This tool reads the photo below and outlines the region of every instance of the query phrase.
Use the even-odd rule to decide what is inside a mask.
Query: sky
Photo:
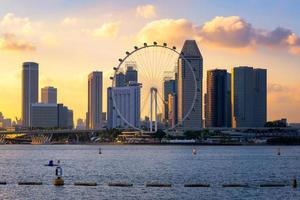
[[[268,120],[287,118],[289,122],[300,122],[300,12],[300,0],[188,0],[182,1],[160,0],[154,1],[134,0],[128,1],[76,0],[48,0],[43,1],[35,0],[0,0],[0,111],[8,118],[21,117],[21,66],[24,61],[34,61],[39,63],[40,87],[53,86],[58,88],[58,101],[73,109],[75,118],[84,118],[87,107],[87,75],[94,70],[104,71],[104,92],[111,83],[109,78],[113,72],[112,68],[118,64],[118,59],[124,56],[126,51],[132,49],[136,45],[141,45],[145,42],[166,42],[171,45],[176,45],[179,50],[185,39],[196,39],[204,59],[204,76],[208,69],[221,68],[229,70],[236,66],[250,66],[268,69]],[[102,107],[106,111],[106,102]],[[104,102],[107,97],[104,93]]]

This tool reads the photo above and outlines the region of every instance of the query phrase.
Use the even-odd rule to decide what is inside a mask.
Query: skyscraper
[[[207,71],[207,83],[206,106],[206,127],[230,127],[231,116],[230,115],[230,102],[228,91],[229,86],[230,82],[230,77],[226,70],[214,69],[216,70],[211,70]]]
[[[42,92],[41,98],[41,102],[47,104],[57,104],[57,89],[53,87],[49,86],[47,87],[45,87],[41,89],[41,94]]]
[[[29,127],[31,126],[30,122],[31,122],[30,118],[31,114],[31,104],[39,102],[38,101],[38,96],[39,80],[38,63],[30,62],[25,62],[23,63],[22,76],[22,125],[25,127]]]
[[[171,94],[172,95],[176,93],[175,84],[175,80],[174,80],[170,78],[165,78],[163,85],[163,94],[164,102],[165,102],[163,107],[164,111],[163,112],[164,115],[163,116],[164,120],[167,122],[169,118],[168,113],[169,113],[168,106],[169,108],[168,103],[169,94]],[[175,113],[175,110],[174,111]]]
[[[203,59],[195,40],[186,40],[184,44],[181,53],[184,55],[179,57],[178,70],[178,105],[178,122],[184,130],[198,130],[202,128],[202,92],[203,70]],[[191,111],[188,117],[184,121],[184,118],[189,111],[193,102],[195,91],[196,93],[196,100],[194,106]],[[193,77],[193,72],[196,79],[196,85]],[[190,64],[192,69],[190,69],[189,64]]]
[[[138,80],[138,73],[136,69],[135,70],[135,65],[133,64],[126,64],[126,72],[125,77],[126,85],[128,86],[130,82],[136,82],[137,84]]]
[[[88,128],[91,129],[101,129],[102,127],[102,105],[103,99],[102,101],[103,89],[103,85],[102,72],[96,71],[91,73],[90,73],[88,77]]]
[[[115,86],[118,87],[122,87],[126,86],[125,74],[122,72],[116,74]]]
[[[264,69],[255,69],[251,67],[242,66],[233,68],[232,73],[232,92],[231,96],[232,102],[232,127],[262,127],[266,124],[267,108],[266,98],[267,92],[267,71]]]

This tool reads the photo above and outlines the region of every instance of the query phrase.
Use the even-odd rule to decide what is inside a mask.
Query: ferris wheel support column
[[[153,121],[152,116],[153,112],[152,114],[152,109],[153,105],[151,104],[153,104],[152,99],[153,101],[153,97],[152,88],[150,91],[150,132],[152,132],[152,119]]]
[[[154,90],[155,94],[154,92],[154,96],[155,100],[154,98],[155,104],[155,133],[157,130],[158,116],[157,109],[158,105],[157,104],[157,90]]]

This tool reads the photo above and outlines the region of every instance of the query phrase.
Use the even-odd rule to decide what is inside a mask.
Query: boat
[[[53,167],[54,166],[58,166],[58,164],[54,164],[52,159],[51,161],[50,159],[49,163],[44,165],[45,166]]]

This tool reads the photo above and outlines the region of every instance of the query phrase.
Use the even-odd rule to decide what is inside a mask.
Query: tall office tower
[[[25,62],[23,63],[22,76],[22,125],[25,127],[29,127],[31,126],[30,122],[31,122],[30,118],[31,114],[31,104],[39,102],[38,101],[38,96],[39,80],[38,63],[30,62]]]
[[[91,129],[101,129],[102,127],[102,106],[103,98],[102,100],[103,90],[103,85],[102,72],[96,71],[91,73],[90,73],[88,77],[88,128]]]
[[[231,117],[228,116],[230,116],[228,106],[229,108],[230,102],[228,102],[228,90],[229,86],[228,85],[229,83],[228,78],[229,78],[228,74],[226,70],[214,69],[216,70],[211,70],[207,71],[207,79],[206,110],[206,126],[209,127],[228,127],[231,125],[227,123],[229,122]]]
[[[107,90],[107,124],[108,128],[131,128],[128,123],[136,127],[140,127],[140,110],[141,84],[137,83],[132,83],[126,87],[117,87],[111,88],[110,86]],[[116,104],[115,106],[113,102],[113,97]]]
[[[204,125],[206,129],[208,126],[207,122],[208,120],[208,106],[207,97],[207,93],[205,93],[204,96]]]
[[[202,128],[202,91],[203,69],[203,59],[195,40],[186,40],[183,47],[181,52],[185,59],[181,56],[179,57],[178,70],[178,105],[178,122],[184,130],[198,130]],[[184,121],[184,118],[187,114],[193,102],[195,91],[196,93],[196,100],[193,108],[188,117]],[[196,79],[196,85],[193,77],[193,72]],[[188,64],[189,63],[192,69],[191,70]]]
[[[266,69],[255,69],[251,67],[242,66],[233,68],[232,73],[232,92],[231,96],[232,102],[232,127],[262,127],[265,125],[267,116],[267,73]]]
[[[42,96],[41,97],[41,102],[46,104],[50,103],[51,104],[57,104],[57,89],[53,87],[49,86],[47,87],[45,87],[41,89]]]
[[[254,69],[254,88],[255,98],[254,105],[255,109],[254,122],[254,126],[257,127],[264,127],[267,121],[267,71],[266,69],[262,69],[256,68],[258,69]]]
[[[165,122],[168,122],[169,117],[168,114],[169,113],[168,106],[168,102],[169,94],[173,94],[172,95],[176,93],[176,91],[175,86],[176,88],[175,80],[171,79],[170,77],[166,77],[164,80],[163,85],[163,93],[164,103],[165,101],[163,108],[163,118]]]
[[[175,116],[176,112],[175,113],[176,107],[175,98],[175,94],[171,94],[171,92],[168,96],[168,122],[170,127],[174,128],[176,123],[176,121],[174,120],[176,120]]]
[[[232,110],[231,93],[231,74],[229,73],[227,73],[227,79],[226,77],[227,82],[226,95],[226,126],[228,127],[232,127]]]
[[[122,87],[126,86],[125,74],[123,72],[119,72],[121,73],[116,74],[115,86],[118,87]]]
[[[128,86],[130,82],[136,82],[137,84],[138,80],[138,73],[136,69],[135,68],[135,64],[131,64],[129,63],[127,64],[126,65],[126,70],[125,77],[126,85]]]

